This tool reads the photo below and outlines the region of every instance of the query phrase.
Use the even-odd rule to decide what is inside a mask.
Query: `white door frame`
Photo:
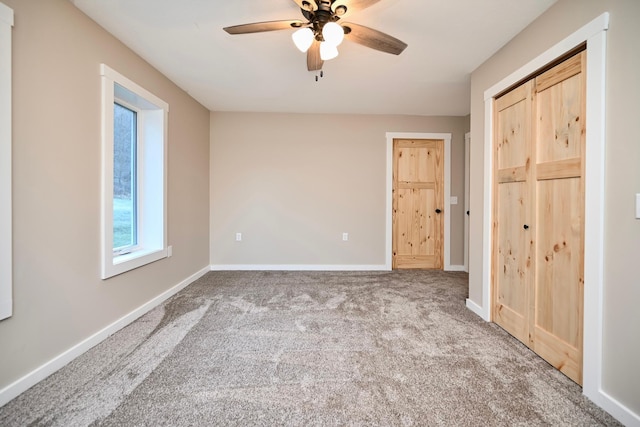
[[[470,157],[470,131],[465,134],[465,147],[464,186],[464,271],[469,272],[469,224],[470,220],[469,216],[470,208]]]
[[[466,306],[488,321],[491,317],[491,242],[492,208],[493,99],[500,93],[585,42],[587,52],[586,93],[586,120],[587,124],[585,158],[586,167],[585,186],[584,290],[583,394],[619,419],[631,419],[632,415],[602,389],[602,351],[604,272],[604,220],[605,138],[605,110],[606,32],[609,26],[609,13],[604,13],[549,49],[484,92],[485,105],[484,124],[484,190],[483,205],[482,306],[468,299]]]
[[[12,58],[12,29],[14,22],[14,14],[12,9],[0,2],[0,92],[3,96],[0,100],[0,234],[3,238],[0,238],[0,321],[13,315],[12,235],[12,68],[11,64]]]
[[[393,139],[429,139],[444,140],[444,241],[443,250],[444,254],[443,271],[452,270],[450,263],[450,204],[451,160],[450,156],[451,152],[451,145],[452,133],[416,133],[394,132],[386,132],[387,141],[386,152],[386,214],[385,267],[388,271],[392,269],[392,220],[393,198]]]

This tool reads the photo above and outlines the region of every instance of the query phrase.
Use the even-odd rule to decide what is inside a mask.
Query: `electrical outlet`
[[[458,197],[456,196],[451,196],[450,199],[450,204],[453,205],[457,205],[458,203]]]
[[[235,236],[235,240],[239,242],[242,241],[242,233],[238,232]]]
[[[167,257],[171,257],[172,255],[172,247],[171,245],[167,247]]]
[[[345,232],[343,233],[342,234],[342,240],[344,241],[348,241],[349,239],[349,233]]]
[[[640,193],[637,193],[636,196],[636,216],[635,214],[636,219],[640,219]]]

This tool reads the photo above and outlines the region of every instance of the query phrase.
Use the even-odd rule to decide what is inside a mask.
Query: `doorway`
[[[441,214],[443,217],[443,262],[442,269],[446,271],[456,270],[455,266],[452,267],[450,260],[450,212],[449,205],[451,190],[451,149],[452,133],[447,133],[396,132],[386,132],[386,211],[385,228],[386,232],[385,243],[385,269],[392,270],[392,246],[393,226],[392,222],[393,198],[393,143],[394,139],[436,140],[442,140],[444,149],[443,160],[444,158],[444,184],[443,188],[444,206]]]
[[[444,173],[443,168],[444,140],[394,139],[393,144],[393,208],[392,269],[443,269],[443,245]]]

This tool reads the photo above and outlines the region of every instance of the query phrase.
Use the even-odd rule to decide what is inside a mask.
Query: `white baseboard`
[[[610,414],[625,426],[630,427],[640,427],[640,414],[636,414],[630,409],[604,391],[600,389],[595,396],[591,396],[585,393],[585,396],[591,400],[597,405]]]
[[[8,299],[4,300],[0,300],[0,320],[11,317],[12,315],[12,310],[13,308],[11,299]]]
[[[628,427],[640,427],[640,415],[635,413],[631,410],[604,391],[600,389],[595,394],[585,393],[585,396],[595,403],[597,405],[610,414],[624,425]],[[490,321],[489,313],[470,299],[466,299],[466,307],[473,312],[486,321]]]
[[[207,273],[210,269],[205,267],[179,283],[116,321],[67,350],[52,359],[1,390],[0,391],[0,407],[4,405],[31,387],[63,367],[76,358],[104,340],[119,330],[128,325],[184,288]]]
[[[332,265],[324,265],[286,264],[278,265],[268,264],[260,264],[256,265],[250,264],[211,264],[211,271],[388,271],[392,269],[386,264],[374,265],[352,265],[348,264]],[[449,265],[443,271],[466,271],[465,265]]]
[[[471,300],[467,298],[466,301],[466,307],[473,312],[486,321],[490,321],[490,318],[489,313],[480,306]]]
[[[210,267],[212,271],[386,271],[391,270],[385,264],[377,265],[312,265],[292,264],[280,265],[262,264],[256,265],[234,264],[221,265],[219,264],[212,264]]]

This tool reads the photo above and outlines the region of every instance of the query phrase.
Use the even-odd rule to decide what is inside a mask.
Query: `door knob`
[[[529,229],[529,227],[526,223],[523,227],[525,230]]]
[[[438,214],[442,212],[441,209],[436,209],[435,212],[438,213]]]

